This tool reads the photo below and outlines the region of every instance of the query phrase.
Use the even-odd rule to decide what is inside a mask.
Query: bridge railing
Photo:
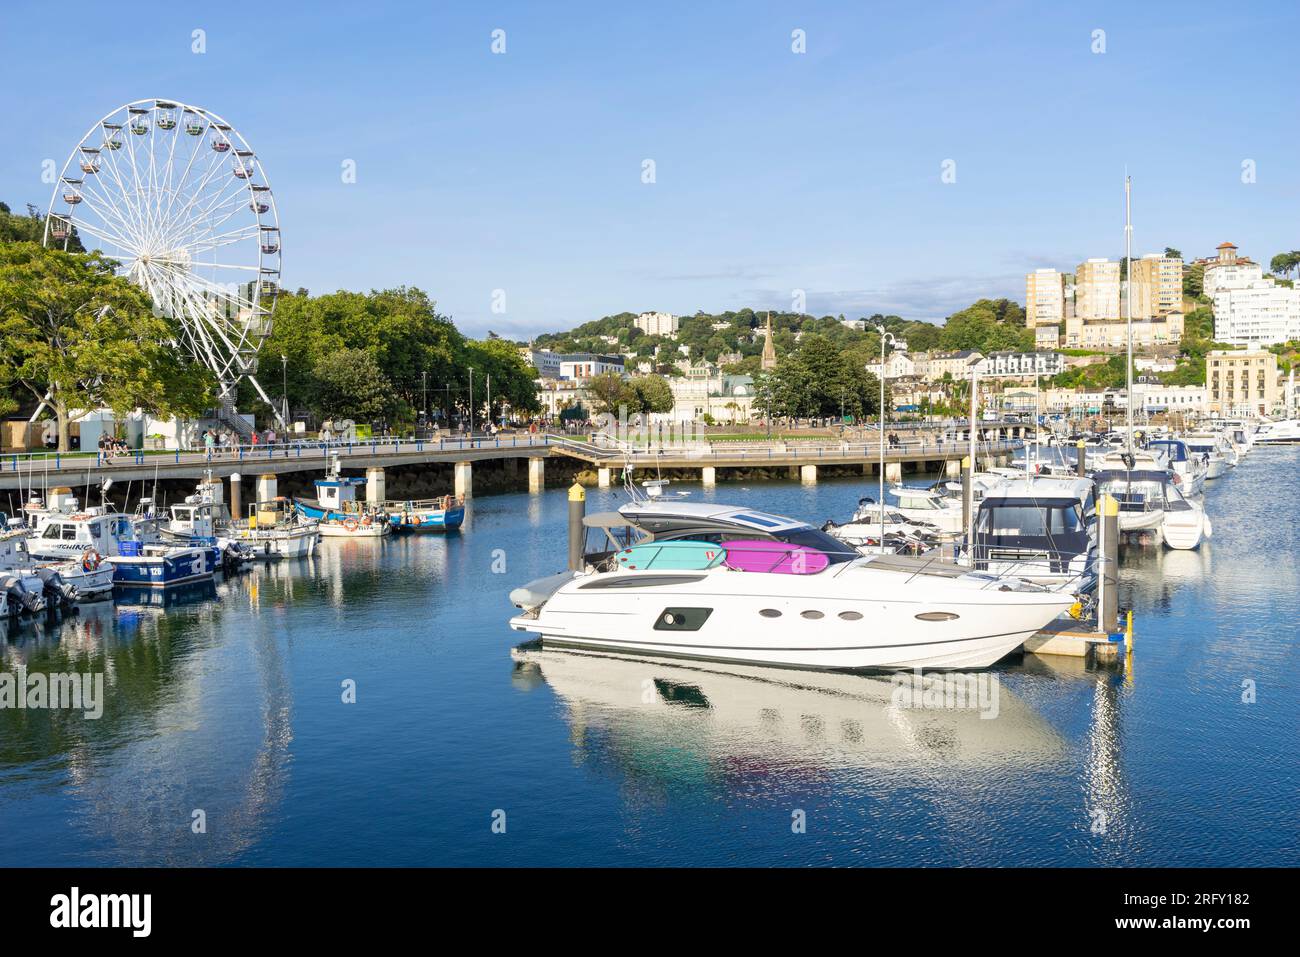
[[[133,450],[115,453],[97,451],[6,453],[0,456],[0,472],[40,472],[53,471],[72,472],[119,467],[137,468],[155,463],[182,465],[241,462],[257,463],[300,458],[325,458],[336,454],[343,458],[358,454],[367,455],[488,450],[514,447],[537,448],[555,444],[555,436],[523,433],[507,435],[429,439],[393,439],[381,438],[348,442],[338,441],[301,441],[218,446],[196,450]]]

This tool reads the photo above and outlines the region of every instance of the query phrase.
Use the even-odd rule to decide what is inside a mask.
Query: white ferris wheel
[[[125,104],[95,123],[71,152],[52,194],[43,242],[65,248],[74,228],[85,246],[119,262],[121,273],[145,289],[160,312],[179,321],[182,347],[216,374],[223,404],[233,410],[234,386],[246,376],[269,405],[275,406],[255,378],[258,349],[269,334],[280,280],[281,238],[275,201],[261,163],[243,136],[214,112],[172,100],[148,99]]]

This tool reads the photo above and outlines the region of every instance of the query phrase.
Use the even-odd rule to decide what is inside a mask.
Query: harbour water
[[[104,671],[107,701],[98,721],[69,712],[0,710],[0,865],[471,865],[1300,865],[1300,832],[1292,810],[1300,774],[1299,628],[1300,448],[1261,448],[1205,494],[1215,537],[1199,551],[1128,550],[1122,563],[1122,604],[1135,610],[1136,646],[1130,670],[1091,669],[1078,660],[1027,656],[998,666],[996,717],[973,710],[900,708],[889,678],[758,673],[546,653],[511,657],[509,588],[563,566],[565,491],[478,498],[460,535],[323,542],[315,558],[254,569],[166,606],[104,603],[56,625],[12,627],[0,648],[0,671]],[[847,517],[869,483],[669,486],[698,500],[732,501],[814,521]],[[614,490],[589,493],[588,510],[616,507],[624,496]]]

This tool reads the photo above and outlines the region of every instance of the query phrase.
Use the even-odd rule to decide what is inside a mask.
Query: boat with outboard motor
[[[659,500],[626,503],[618,512],[588,516],[583,525],[598,536],[579,571],[561,572],[513,590],[511,600],[521,611],[509,622],[513,630],[538,634],[544,647],[577,648],[820,670],[886,670],[910,668],[974,668],[991,666],[1070,607],[1074,599],[1018,578],[1000,577],[931,558],[886,554],[864,556],[804,522],[743,507]],[[662,548],[663,543],[691,543],[690,548]]]
[[[1117,501],[1119,509],[1119,527],[1121,532],[1148,532],[1159,536],[1163,543],[1174,549],[1193,549],[1212,534],[1212,524],[1202,505],[1183,494],[1181,485],[1168,469],[1139,467],[1131,469],[1102,469],[1092,475],[1100,492],[1111,496]]]
[[[115,585],[143,585],[159,587],[211,577],[218,566],[212,562],[210,547],[146,541],[138,534],[136,517],[98,506],[81,513],[48,515],[43,518],[39,532],[26,540],[26,549],[34,560],[74,560],[104,562],[112,569],[112,580]]]

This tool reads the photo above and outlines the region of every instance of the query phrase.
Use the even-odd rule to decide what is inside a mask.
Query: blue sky
[[[1047,264],[1070,270],[1086,256],[1122,254],[1124,168],[1134,179],[1135,255],[1174,245],[1191,258],[1228,239],[1257,260],[1299,246],[1300,172],[1295,8],[1201,4],[789,4],[764,3],[532,4],[389,2],[230,4],[6,2],[0,17],[0,197],[14,207],[49,202],[40,163],[63,160],[95,119],[131,99],[172,98],[209,108],[231,120],[258,152],[277,197],[284,239],[284,283],[318,292],[410,284],[426,289],[465,331],[525,336],[624,311],[790,307],[793,289],[805,289],[809,312],[855,316],[881,311],[934,321],[984,295],[1024,298],[1024,271]],[[206,31],[207,53],[190,52],[194,29]],[[506,54],[490,52],[494,29],[505,30]],[[806,31],[806,54],[791,52],[794,29]],[[956,161],[956,183],[940,182],[943,161]],[[356,183],[342,183],[343,161],[356,161]],[[1094,30],[1105,30],[1105,53],[1092,53]],[[1256,183],[1242,183],[1244,160],[1255,162]],[[655,183],[641,182],[645,159],[655,161]],[[497,289],[505,290],[505,313],[491,312]]]

